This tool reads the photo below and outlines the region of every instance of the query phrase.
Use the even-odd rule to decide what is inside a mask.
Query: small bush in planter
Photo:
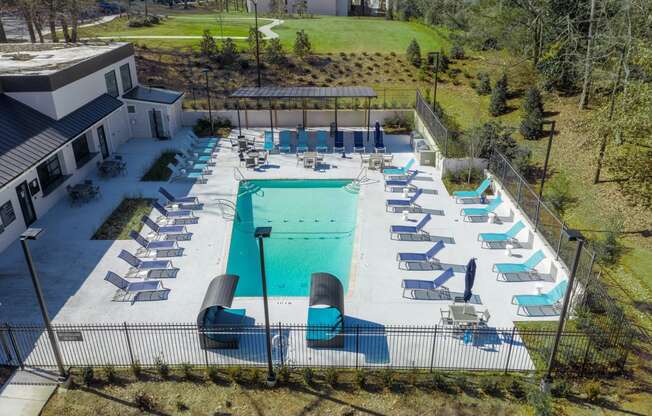
[[[220,380],[220,376],[217,367],[212,366],[207,369],[207,375],[210,380],[214,383],[218,383]]]
[[[383,386],[385,388],[389,390],[393,388],[395,383],[395,374],[393,370],[389,368],[386,368],[380,372],[380,379]]]
[[[156,357],[155,362],[154,364],[157,372],[162,379],[167,380],[169,377],[170,373],[170,369],[168,364],[164,361],[162,357]]]
[[[238,366],[228,367],[227,372],[228,376],[231,382],[235,384],[240,384],[242,380],[243,375],[243,371],[242,367]]]
[[[82,378],[85,385],[87,386],[93,383],[94,379],[94,371],[92,367],[91,366],[87,366],[83,368],[82,373]]]
[[[193,371],[193,367],[188,363],[182,363],[181,366],[182,373],[185,380],[193,380],[195,377]]]
[[[514,378],[511,383],[509,387],[509,390],[513,397],[520,400],[526,397],[527,393],[525,388],[522,383],[518,378]]]
[[[287,384],[289,383],[291,377],[291,373],[289,367],[285,366],[283,366],[279,368],[277,373],[278,377],[278,378],[282,383]]]
[[[490,376],[487,376],[480,379],[480,386],[483,392],[489,396],[498,397],[503,397],[504,393],[503,387],[498,379]]]
[[[135,360],[131,365],[131,370],[135,378],[138,379],[141,377],[142,373],[142,367],[139,361],[137,360]]]
[[[115,369],[116,368],[111,365],[107,365],[109,366],[104,367],[104,372],[107,383],[111,384],[115,384],[118,380],[117,375]]]
[[[354,378],[354,382],[356,386],[360,389],[364,389],[366,387],[367,379],[367,375],[364,369],[359,369],[355,371]]]
[[[465,58],[465,52],[463,46],[459,44],[456,44],[451,47],[450,54],[451,58],[456,60],[460,60]]]
[[[326,382],[333,388],[337,387],[339,376],[337,369],[333,367],[328,367],[330,368],[327,368],[324,375],[325,377]]]
[[[134,396],[134,403],[138,408],[140,410],[144,412],[151,412],[155,411],[157,407],[155,399],[152,395],[141,390],[136,392]]]
[[[311,367],[307,367],[302,370],[302,376],[305,384],[309,386],[313,385],[314,379],[314,372]]]

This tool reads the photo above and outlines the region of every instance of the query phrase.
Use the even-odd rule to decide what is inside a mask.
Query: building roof
[[[137,86],[121,96],[124,99],[133,100],[164,104],[172,104],[184,95],[182,92],[168,90],[164,89],[148,87]]]
[[[69,141],[75,138],[96,123],[121,107],[123,103],[110,95],[104,94],[76,110],[60,120],[55,120],[4,94],[0,94],[0,188],[47,157]]]
[[[373,88],[367,87],[263,87],[259,88],[253,87],[240,88],[230,95],[231,98],[328,98],[347,97],[372,98],[377,96]]]

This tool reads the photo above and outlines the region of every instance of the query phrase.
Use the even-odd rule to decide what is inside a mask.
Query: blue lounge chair
[[[264,140],[263,149],[267,151],[272,151],[274,148],[274,144],[273,133],[270,131],[265,131],[264,134]]]
[[[342,152],[343,154],[345,151],[344,136],[344,132],[340,131],[336,131],[335,134],[333,149],[333,152],[338,153]]]
[[[488,189],[491,184],[491,178],[486,178],[478,187],[475,191],[454,191],[453,195],[458,203],[459,202],[465,199],[480,198],[484,192]]]
[[[529,275],[536,273],[536,267],[545,257],[543,250],[539,250],[533,254],[523,263],[497,263],[493,265],[492,271],[497,272],[497,280],[500,280],[501,275],[505,281],[507,274],[515,274],[526,273]]]
[[[300,153],[308,151],[308,138],[309,140],[308,132],[304,130],[299,130],[297,134],[297,140],[296,153]]]
[[[317,130],[317,140],[316,149],[315,149],[317,152],[324,153],[328,152],[328,132],[323,130],[319,130],[318,132]]]
[[[141,277],[144,273],[146,278],[175,278],[179,270],[180,269],[174,267],[171,261],[167,260],[142,260],[125,250],[121,250],[118,257],[128,263],[131,267],[125,276],[128,278]]]
[[[165,288],[160,280],[151,280],[134,282],[130,282],[113,272],[108,271],[104,279],[117,287],[122,295],[121,300],[127,300],[130,298],[132,303],[140,301],[167,300],[170,290]]]
[[[279,141],[278,148],[280,152],[290,152],[291,150],[291,131],[287,130],[282,130],[279,134]]]
[[[354,143],[353,148],[354,152],[361,153],[365,153],[365,149],[363,133],[362,131],[354,131],[353,134],[353,141]]]
[[[131,238],[137,242],[141,247],[136,252],[136,256],[140,256],[151,257],[151,256],[162,257],[181,256],[184,249],[179,247],[177,241],[173,240],[169,240],[149,241],[133,229],[129,234]]]
[[[192,233],[188,232],[184,225],[172,225],[160,226],[146,215],[141,218],[141,222],[146,225],[153,231],[146,236],[151,239],[157,239],[161,238],[167,240],[174,240],[178,241],[182,240],[186,241],[192,239]]]
[[[525,228],[525,226],[522,221],[517,221],[509,230],[504,233],[480,233],[478,236],[478,241],[481,241],[481,246],[483,247],[490,248],[490,243],[500,243],[504,244],[511,243],[516,241],[516,237],[519,232]]]
[[[491,201],[488,205],[482,208],[462,208],[459,214],[463,216],[463,220],[466,221],[476,217],[488,217],[489,214],[495,211],[495,210],[502,202],[500,195]]]
[[[189,161],[194,161],[207,164],[210,166],[214,166],[215,162],[214,158],[212,154],[201,154],[193,152],[191,149],[186,149],[182,151],[182,155]]]
[[[547,293],[538,295],[513,295],[511,303],[514,305],[518,305],[517,312],[518,315],[523,315],[523,313],[529,307],[543,307],[548,306],[554,308],[556,308],[562,300],[568,287],[568,280],[563,280]]]
[[[198,218],[194,214],[193,210],[168,210],[159,203],[157,201],[153,201],[152,204],[153,208],[157,210],[161,215],[155,222],[160,223],[166,222],[168,226],[171,222],[174,225],[186,224],[191,223],[198,223]]]
[[[386,177],[401,176],[407,176],[409,172],[409,171],[414,164],[415,163],[415,159],[411,158],[403,167],[399,168],[394,168],[384,169],[382,174]]]
[[[429,234],[422,228],[431,220],[431,214],[426,214],[419,222],[416,226],[394,225],[390,226],[390,238],[394,239],[394,235],[400,239],[400,235],[410,235],[423,238],[424,239],[429,238]]]
[[[374,135],[374,151],[377,153],[385,153],[386,149],[383,138],[383,133],[382,131],[378,131],[378,133]]]
[[[159,187],[158,192],[166,198],[168,204],[193,204],[195,205],[199,203],[198,197],[190,196],[175,197],[168,191],[164,187]]]
[[[416,203],[417,199],[422,195],[424,189],[418,188],[414,194],[408,199],[390,199],[386,200],[386,211],[396,212],[396,208],[410,209],[408,210],[412,211],[421,211],[421,206]]]
[[[406,279],[402,280],[401,286],[403,289],[403,297],[415,299],[418,292],[432,292],[441,291],[448,298],[450,298],[449,289],[443,285],[454,276],[453,268],[448,268],[441,273],[438,277],[433,280],[424,280]],[[406,292],[410,292],[411,296],[406,296]]]
[[[408,188],[411,190],[415,190],[418,188],[410,182],[417,176],[418,172],[415,170],[410,171],[405,179],[395,179],[385,180],[385,191],[391,191],[398,188],[401,189]]]
[[[185,160],[178,154],[174,157],[177,163],[177,168],[183,169],[188,172],[200,172],[206,174],[208,170],[208,163],[197,162],[192,160],[188,161],[189,160]]]
[[[403,253],[398,253],[396,258],[398,262],[398,268],[405,270],[411,270],[409,267],[410,264],[426,264],[430,266],[434,264],[438,264],[439,260],[434,257],[445,247],[443,240],[438,240],[426,253],[411,253],[407,252]]]
[[[170,182],[181,181],[188,181],[196,183],[206,183],[207,180],[203,171],[187,171],[184,169],[180,169],[171,163],[166,166],[172,173],[169,180]]]

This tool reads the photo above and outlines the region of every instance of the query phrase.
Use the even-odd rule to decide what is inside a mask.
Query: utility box
[[[417,155],[419,162],[421,166],[430,166],[435,167],[436,165],[436,151],[432,150],[420,150]]]

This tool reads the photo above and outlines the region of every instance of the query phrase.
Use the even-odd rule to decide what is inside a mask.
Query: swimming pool
[[[311,272],[328,272],[338,277],[347,291],[348,287],[357,211],[358,191],[351,180],[255,180],[240,182],[236,207],[238,216],[234,219],[226,273],[240,275],[236,296],[262,296],[258,243],[252,234],[255,228],[261,226],[272,226],[272,236],[265,240],[265,261],[268,291],[269,296],[308,296]]]

